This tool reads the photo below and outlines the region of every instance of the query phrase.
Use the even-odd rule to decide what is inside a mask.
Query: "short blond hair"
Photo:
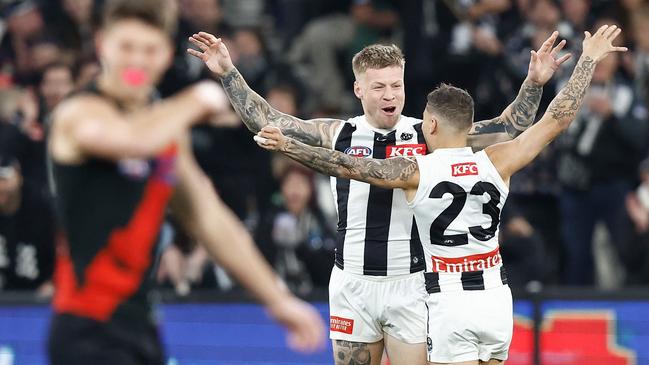
[[[405,64],[405,59],[403,53],[400,48],[393,44],[390,45],[374,44],[364,48],[353,56],[352,63],[353,71],[356,78],[357,78],[368,69],[380,69],[394,66],[403,68]]]

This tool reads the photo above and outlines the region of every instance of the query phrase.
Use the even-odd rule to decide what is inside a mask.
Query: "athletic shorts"
[[[331,276],[329,287],[330,321],[330,338],[334,340],[343,340],[352,342],[371,343],[382,340],[385,333],[403,342],[411,344],[422,343],[426,341],[426,310],[425,301],[428,295],[425,289],[423,272],[394,276],[367,276],[348,273],[334,266]]]
[[[165,365],[164,357],[157,329],[152,324],[144,330],[134,331],[119,327],[113,323],[104,323],[89,319],[65,314],[58,314],[53,317],[49,334],[48,347],[50,365]]]
[[[426,301],[428,313],[427,341],[428,361],[442,363],[451,363],[477,360],[486,361],[490,359],[506,360],[513,333],[513,308],[511,292],[509,286],[505,285],[483,290],[468,290],[431,293]]]

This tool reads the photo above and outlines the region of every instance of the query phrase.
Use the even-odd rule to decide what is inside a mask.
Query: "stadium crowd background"
[[[201,29],[224,38],[235,64],[252,88],[280,111],[305,118],[328,116],[345,119],[363,113],[352,91],[351,56],[364,46],[378,41],[398,44],[405,52],[406,115],[420,117],[427,92],[442,81],[467,89],[476,100],[476,121],[496,117],[514,99],[526,74],[531,49],[537,49],[554,29],[568,42],[565,52],[579,52],[584,30],[596,28],[599,23],[619,24],[624,30],[622,43],[632,50],[622,56],[612,55],[598,66],[584,107],[573,127],[529,167],[512,178],[511,192],[500,230],[503,259],[513,287],[538,287],[538,284],[595,286],[607,288],[649,285],[649,3],[641,0],[406,0],[178,0],[180,15],[175,62],[159,86],[160,96],[168,96],[195,81],[211,77],[199,61],[186,54],[187,37]],[[0,291],[28,290],[45,297],[50,296],[56,233],[47,180],[46,138],[51,110],[68,94],[86,88],[100,68],[94,53],[93,28],[102,0],[0,1]],[[326,179],[259,148],[233,110],[192,130],[194,152],[223,199],[247,225],[265,256],[296,293],[305,295],[328,285],[336,234],[335,206]],[[156,279],[181,295],[198,288],[226,291],[236,287],[224,271],[209,261],[206,253],[169,221],[164,230],[164,245]],[[545,87],[539,117],[575,64],[568,64]]]

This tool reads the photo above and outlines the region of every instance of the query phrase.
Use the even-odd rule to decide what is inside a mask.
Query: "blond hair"
[[[389,45],[374,44],[364,48],[353,56],[352,63],[353,71],[356,78],[357,78],[368,69],[380,69],[388,67],[404,67],[405,63],[405,58],[400,48],[393,44]]]

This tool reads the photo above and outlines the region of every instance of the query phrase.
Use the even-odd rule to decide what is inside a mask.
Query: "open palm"
[[[200,32],[197,34],[193,34],[189,39],[190,42],[198,47],[200,51],[192,49],[186,49],[189,54],[202,60],[210,70],[219,76],[222,76],[234,68],[234,67],[227,48],[220,38],[216,38],[214,35],[204,32]]]
[[[530,80],[540,85],[544,85],[552,77],[559,66],[569,59],[571,55],[567,54],[557,59],[558,54],[564,47],[567,41],[563,40],[560,43],[553,47],[559,34],[556,30],[541,46],[538,51],[532,51],[528,72],[528,76]]]
[[[604,58],[608,53],[615,52],[626,52],[628,47],[617,47],[612,44],[615,39],[619,36],[622,31],[620,28],[615,25],[602,25],[592,36],[590,32],[586,31],[584,40],[582,44],[583,54],[589,56],[596,62],[597,62]]]

